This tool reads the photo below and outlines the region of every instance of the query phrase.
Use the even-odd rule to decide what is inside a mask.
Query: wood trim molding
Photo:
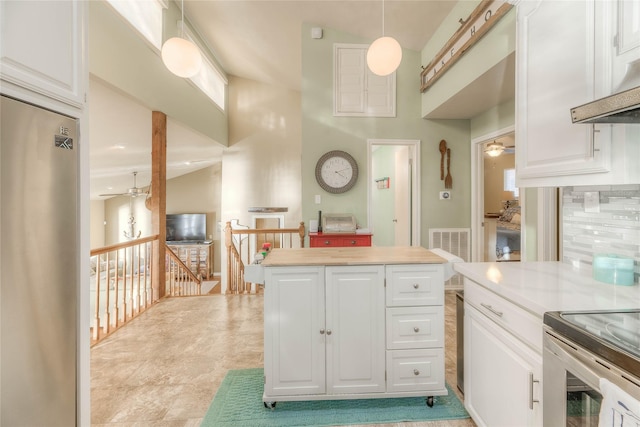
[[[505,0],[483,0],[470,15],[467,20],[459,19],[461,26],[453,35],[445,45],[422,71],[420,75],[421,83],[420,90],[423,94],[443,74],[496,24],[513,6]]]

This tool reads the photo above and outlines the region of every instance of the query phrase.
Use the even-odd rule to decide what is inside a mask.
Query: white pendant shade
[[[402,49],[399,43],[393,37],[384,36],[375,40],[370,46],[367,52],[367,64],[370,70],[375,74],[381,76],[386,76],[392,73],[397,69],[401,62],[402,56]]]
[[[178,37],[173,37],[166,41],[162,46],[161,55],[163,61],[165,65],[171,72],[180,77],[187,78],[191,77],[197,74],[201,68],[202,60],[198,47],[188,40]]]

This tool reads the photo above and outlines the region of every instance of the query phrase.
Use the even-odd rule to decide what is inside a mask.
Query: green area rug
[[[273,427],[296,426],[328,426],[358,424],[390,423],[408,421],[421,421],[468,418],[469,416],[463,405],[448,385],[449,396],[434,396],[434,407],[427,407],[424,397],[345,400],[310,401],[292,402],[278,402],[274,410],[265,408],[262,401],[263,387],[263,368],[232,370],[228,372],[206,414],[201,425],[205,427]]]

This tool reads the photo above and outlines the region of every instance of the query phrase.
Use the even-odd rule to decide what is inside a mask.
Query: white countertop
[[[627,286],[613,285],[597,281],[592,278],[590,269],[579,269],[565,263],[555,262],[488,262],[484,263],[454,263],[454,269],[463,275],[540,317],[547,311],[596,310],[640,308],[640,285]]]

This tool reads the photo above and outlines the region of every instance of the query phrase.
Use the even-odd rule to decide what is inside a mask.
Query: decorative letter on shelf
[[[432,60],[421,72],[421,84],[420,91],[423,93],[445,72],[474,44],[481,39],[484,34],[505,14],[510,10],[513,6],[505,0],[483,0],[471,14],[466,21],[460,20],[461,26]]]

